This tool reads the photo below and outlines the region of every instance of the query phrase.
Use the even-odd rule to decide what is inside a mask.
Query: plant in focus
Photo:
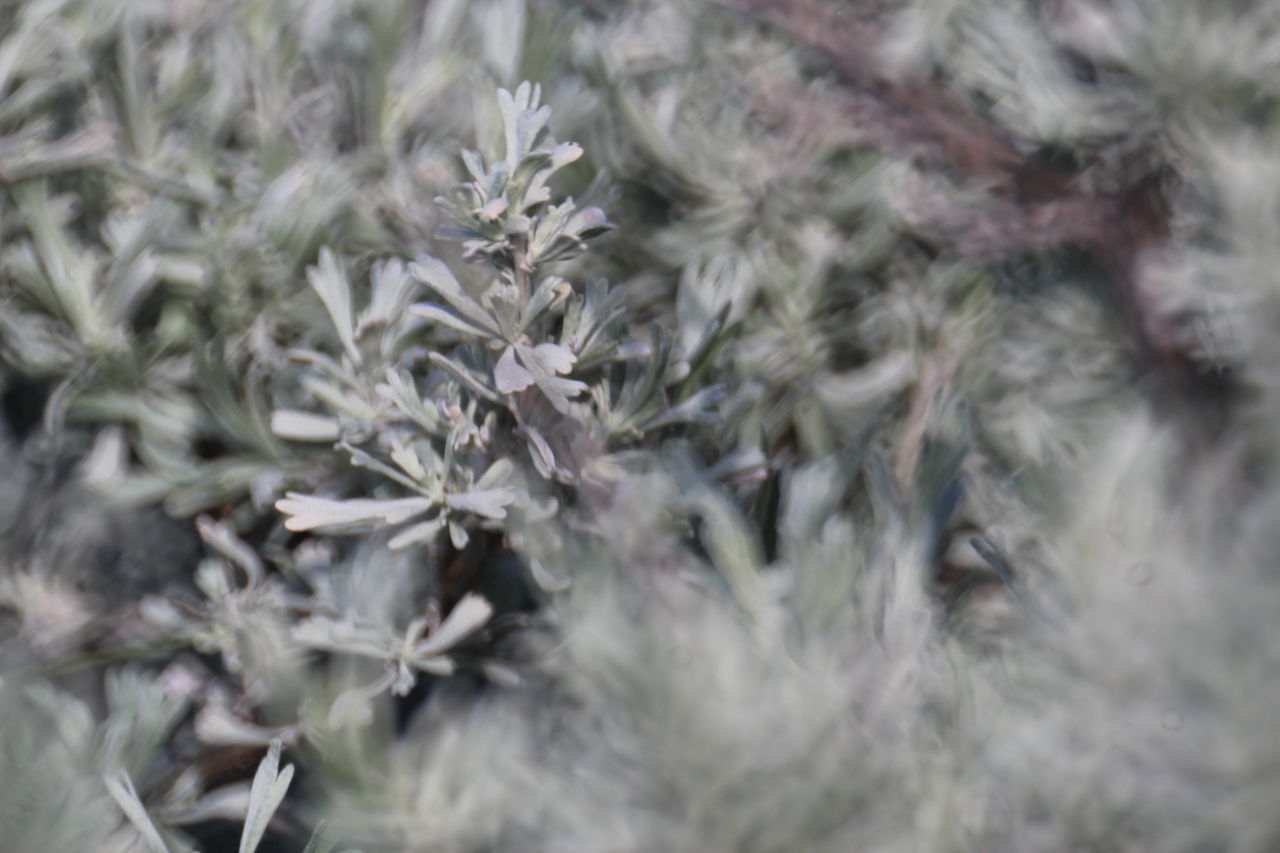
[[[355,465],[383,476],[375,497],[340,498],[294,492],[276,503],[291,531],[330,531],[394,526],[393,549],[428,542],[446,528],[454,548],[465,548],[473,530],[501,530],[512,507],[544,517],[556,511],[552,486],[602,485],[610,478],[607,452],[638,445],[638,440],[662,427],[710,421],[721,390],[681,383],[707,357],[719,328],[715,326],[688,352],[675,352],[668,337],[655,330],[645,342],[628,336],[621,292],[595,280],[578,287],[552,271],[554,264],[574,258],[612,227],[599,207],[578,205],[571,197],[554,204],[549,179],[583,154],[576,142],[553,143],[548,130],[549,107],[540,104],[540,87],[524,83],[514,93],[499,90],[505,154],[499,157],[466,150],[462,156],[469,178],[438,202],[455,223],[440,232],[461,241],[464,258],[480,270],[476,276],[457,273],[442,259],[423,254],[405,270],[396,260],[374,268],[369,306],[355,315],[350,284],[330,252],[307,277],[327,309],[342,348],[335,356],[295,348],[289,355],[310,368],[300,383],[322,411],[277,410],[272,419],[273,432],[288,439],[333,442]],[[412,292],[420,283],[436,299],[410,304]],[[526,467],[544,484],[531,491]]]
[[[686,353],[656,329],[645,339],[629,334],[621,292],[595,280],[576,286],[552,270],[612,227],[600,208],[552,198],[550,178],[583,155],[577,143],[552,141],[539,87],[527,83],[498,95],[505,150],[503,155],[462,152],[468,179],[438,201],[454,222],[440,231],[459,240],[470,269],[456,271],[440,258],[423,254],[407,267],[395,259],[373,266],[368,303],[359,308],[345,272],[327,249],[307,275],[332,324],[335,352],[295,347],[288,356],[304,367],[297,399],[309,408],[276,409],[270,421],[275,435],[289,440],[326,443],[368,480],[355,479],[356,496],[334,492],[352,488],[353,478],[328,463],[314,493],[290,492],[275,503],[289,531],[329,533],[388,531],[387,546],[394,550],[423,547],[433,554],[442,535],[458,554],[479,534],[500,534],[531,571],[532,581],[551,591],[568,581],[545,570],[545,560],[558,539],[546,531],[567,522],[562,507],[579,501],[573,493],[606,494],[628,463],[626,454],[647,449],[663,428],[713,423],[722,391],[685,381],[710,356],[720,322]],[[403,696],[413,688],[418,671],[447,676],[455,666],[447,650],[488,623],[495,610],[481,593],[464,591],[442,623],[438,600],[400,632],[333,602],[298,625],[292,636],[305,647],[378,659],[386,665],[381,677],[343,693],[329,715],[334,725],[384,690]],[[412,301],[424,286],[431,301]]]

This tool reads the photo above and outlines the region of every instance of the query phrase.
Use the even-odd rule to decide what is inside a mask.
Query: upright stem
[[[521,312],[527,307],[530,296],[529,277],[531,271],[527,269],[526,264],[527,251],[524,245],[525,237],[518,237],[519,244],[512,247],[513,269],[513,282],[516,286],[520,301]]]

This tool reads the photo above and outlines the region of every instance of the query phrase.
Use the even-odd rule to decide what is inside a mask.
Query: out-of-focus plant
[[[426,11],[410,3],[251,4],[245,7],[76,2],[5,6],[0,77],[0,229],[6,248],[0,255],[0,383],[28,388],[49,424],[111,424],[98,452],[114,477],[109,496],[131,505],[162,500],[173,514],[184,516],[227,503],[236,504],[241,525],[269,507],[274,487],[297,463],[267,427],[282,357],[276,340],[293,340],[312,323],[310,311],[297,308],[302,273],[326,244],[346,259],[365,252],[408,254],[426,247],[435,214],[428,200],[447,172],[453,123],[436,120],[458,97],[463,55],[472,49],[501,68],[514,57],[495,54],[523,31],[519,20],[495,21],[482,32],[455,2],[434,4]]]

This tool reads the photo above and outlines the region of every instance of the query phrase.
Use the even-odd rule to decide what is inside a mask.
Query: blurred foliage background
[[[1265,851],[1280,848],[1276,535],[1280,280],[1280,7],[1262,0],[632,0],[0,0],[0,776],[0,848],[23,850],[718,850]]]

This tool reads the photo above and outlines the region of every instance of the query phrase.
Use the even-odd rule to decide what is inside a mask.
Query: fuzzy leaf
[[[557,374],[565,374],[570,372],[577,359],[575,355],[565,347],[552,343],[542,343],[533,348],[533,351],[542,362],[553,372]]]
[[[468,295],[444,262],[430,255],[420,255],[409,268],[411,274],[440,294],[452,307],[481,328],[487,328],[491,324],[483,307]]]
[[[331,728],[339,728],[348,723],[359,725],[368,721],[371,715],[370,703],[372,699],[387,691],[395,681],[396,671],[389,667],[387,672],[375,682],[349,689],[338,696],[331,706],[327,721]]]
[[[572,293],[572,286],[562,278],[555,276],[548,276],[539,282],[521,315],[520,325],[522,331],[531,325],[548,310],[564,302]]]
[[[494,369],[494,379],[497,389],[504,394],[510,394],[525,390],[534,383],[535,379],[534,375],[516,363],[514,347],[507,347]]]
[[[281,741],[277,739],[272,742],[255,775],[250,794],[249,810],[247,814],[238,853],[253,853],[260,842],[270,820],[282,801],[294,774],[294,765],[287,765],[282,772],[278,769],[281,750]]]
[[[414,315],[449,327],[468,335],[481,338],[500,337],[498,331],[492,325],[472,322],[461,314],[445,306],[433,303],[417,303],[409,307],[409,312]]]
[[[556,471],[556,460],[550,445],[536,428],[527,425],[521,428],[526,438],[534,464],[542,476],[551,479]]]
[[[412,447],[403,445],[397,443],[392,449],[390,454],[394,462],[406,473],[415,480],[422,481],[427,473],[418,455]]]
[[[440,514],[435,517],[426,521],[416,524],[404,530],[391,539],[388,544],[391,549],[396,550],[433,539],[445,525],[447,519],[444,514]]]
[[[126,772],[122,770],[104,778],[107,789],[138,832],[152,853],[168,853],[169,849],[160,835],[139,797],[132,781]]]
[[[405,370],[388,368],[386,375],[386,382],[375,386],[375,390],[379,396],[391,403],[421,427],[429,434],[437,434],[441,428],[441,422],[437,409],[433,406],[428,406],[420,397],[412,375]]]
[[[335,500],[291,492],[275,503],[277,511],[291,516],[285,525],[288,530],[303,531],[352,525],[381,520],[391,524],[401,523],[436,506],[435,501],[421,497],[386,500],[365,499]]]
[[[342,620],[316,615],[305,619],[293,628],[292,635],[296,641],[308,647],[359,655],[379,659],[386,659],[390,654],[385,636],[379,631],[368,625],[357,624],[348,618]]]
[[[515,466],[508,458],[503,457],[494,461],[481,477],[476,481],[476,489],[481,490],[495,488],[500,484],[509,481],[515,472]]]
[[[573,363],[574,357],[571,352],[564,348],[553,344],[543,344],[536,348],[517,346],[521,361],[524,362],[539,388],[556,409],[563,414],[569,411],[569,400],[587,390],[587,385],[581,381],[558,378],[554,368],[562,367],[568,370]]]
[[[345,350],[354,364],[362,364],[360,353],[355,345],[350,286],[342,269],[338,264],[331,249],[326,247],[321,250],[318,265],[307,269],[308,282],[324,303]]]
[[[507,514],[505,508],[516,500],[517,492],[513,487],[503,487],[489,490],[450,494],[445,496],[445,502],[452,509],[465,511],[488,518],[498,520],[504,519]]]
[[[273,434],[282,438],[298,441],[336,442],[340,436],[340,428],[336,419],[326,416],[295,410],[278,410],[272,413],[270,426]]]
[[[208,516],[200,516],[196,521],[197,532],[207,545],[215,549],[241,568],[245,573],[248,587],[255,587],[265,575],[265,569],[261,559],[253,548],[237,536],[231,523],[226,521],[216,521]]]
[[[414,645],[413,655],[416,664],[417,659],[434,657],[446,651],[475,631],[487,624],[493,613],[493,607],[486,599],[474,593],[467,593],[455,606],[444,621],[431,635]]]
[[[482,398],[499,405],[505,402],[498,392],[487,384],[486,380],[471,369],[437,352],[433,352],[428,356],[431,362],[438,365],[459,380],[470,390]]]
[[[496,198],[491,200],[475,211],[475,215],[480,219],[487,222],[493,222],[500,218],[508,210],[508,204],[506,200],[502,198]]]
[[[448,522],[448,526],[451,542],[456,550],[463,550],[469,542],[469,534],[465,526],[459,523],[457,519],[450,518]]]
[[[471,176],[475,181],[483,183],[487,177],[487,173],[482,156],[478,152],[464,148],[461,153],[461,158]]]
[[[416,285],[414,281],[408,274],[402,261],[397,258],[375,264],[370,274],[372,294],[369,306],[360,315],[357,321],[356,337],[359,338],[373,327],[381,324],[390,326],[400,319]]]

